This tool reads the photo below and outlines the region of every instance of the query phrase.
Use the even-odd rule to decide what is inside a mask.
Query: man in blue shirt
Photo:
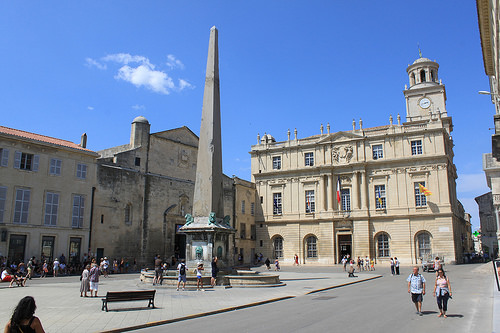
[[[423,295],[425,295],[425,283],[426,283],[425,279],[419,272],[419,268],[415,266],[413,269],[413,273],[407,278],[408,284],[408,293],[411,293],[412,300],[416,307],[418,315],[422,316],[421,308],[423,299]]]

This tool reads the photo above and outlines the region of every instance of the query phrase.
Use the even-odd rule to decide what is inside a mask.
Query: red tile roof
[[[83,148],[77,144],[69,141],[55,138],[38,134],[10,128],[2,126],[0,126],[0,134],[6,134],[12,136],[47,143],[78,150],[92,153],[96,153],[95,152],[85,148]]]

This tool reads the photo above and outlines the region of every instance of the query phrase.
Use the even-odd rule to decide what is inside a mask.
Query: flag
[[[383,203],[383,202],[381,198],[380,188],[378,188],[377,193],[377,199],[380,206],[382,207]]]
[[[310,201],[309,194],[307,197],[306,210],[310,212],[311,207],[310,206]]]
[[[341,185],[340,176],[338,176],[337,183],[337,200],[340,205],[341,199]]]
[[[432,192],[431,192],[425,187],[420,183],[419,185],[419,189],[420,193],[424,194],[426,197],[432,195]]]

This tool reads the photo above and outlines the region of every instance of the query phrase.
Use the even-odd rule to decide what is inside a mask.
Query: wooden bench
[[[108,311],[107,302],[121,302],[132,301],[145,300],[149,300],[148,307],[152,306],[152,308],[155,308],[154,303],[154,299],[156,290],[148,290],[144,291],[127,291],[107,292],[106,297],[103,299],[102,310],[106,309],[106,313]]]

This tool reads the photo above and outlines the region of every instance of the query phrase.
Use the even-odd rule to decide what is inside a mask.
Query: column
[[[358,177],[358,173],[359,172],[355,171],[352,176],[352,199],[351,197],[352,205],[352,210],[356,210],[359,209],[359,190]]]
[[[329,175],[328,176],[328,193],[327,197],[328,201],[328,209],[332,211],[334,210],[333,203],[334,184],[333,179],[333,175],[331,174]]]
[[[326,200],[325,193],[326,195],[325,186],[325,177],[322,175],[320,175],[319,188],[320,195],[318,197],[318,206],[319,210],[317,211],[326,211]]]
[[[368,208],[367,201],[368,195],[367,190],[368,192],[367,180],[366,171],[361,171],[362,181],[361,188],[360,186],[361,196],[361,207],[362,209],[366,209]]]

